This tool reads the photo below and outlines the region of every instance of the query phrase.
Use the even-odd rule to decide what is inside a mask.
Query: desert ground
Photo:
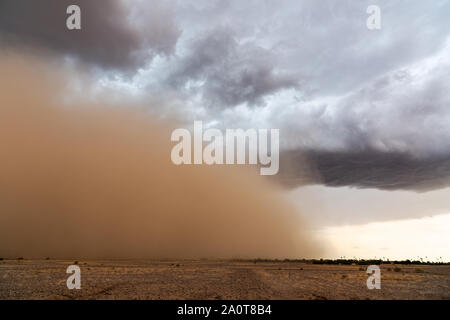
[[[123,260],[115,261],[76,261],[79,266],[81,270],[81,289],[68,290],[66,281],[70,274],[66,274],[66,268],[75,261],[49,260],[2,260],[0,264],[0,299],[440,299],[450,299],[450,265],[416,265],[381,265],[381,290],[368,290],[366,284],[367,277],[366,266],[350,265],[319,265],[296,262],[267,262],[210,260],[148,261]]]

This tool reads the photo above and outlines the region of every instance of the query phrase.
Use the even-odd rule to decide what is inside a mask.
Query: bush
[[[394,270],[394,272],[400,272],[401,270],[401,268],[397,267],[395,267]]]
[[[425,270],[418,268],[416,268],[415,271],[417,273],[425,273]]]

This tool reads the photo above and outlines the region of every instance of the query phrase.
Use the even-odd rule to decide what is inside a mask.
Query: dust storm
[[[144,109],[127,105],[114,105],[99,98],[87,100],[80,91],[72,90],[71,72],[48,60],[8,52],[0,54],[0,192],[0,256],[7,258],[87,258],[92,259],[123,258],[297,258],[317,256],[321,246],[312,236],[299,212],[286,200],[278,189],[256,173],[254,168],[239,166],[175,166],[170,159],[171,142],[170,133],[177,120],[163,122],[153,118]]]

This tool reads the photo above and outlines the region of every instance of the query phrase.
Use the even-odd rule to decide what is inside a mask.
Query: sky
[[[450,245],[450,240],[448,236],[450,221],[450,215],[446,214],[426,218],[384,222],[375,222],[364,225],[350,225],[342,227],[328,227],[319,231],[320,237],[328,240],[330,245],[323,256],[336,259],[341,258],[353,259],[354,258],[360,259],[407,260],[442,262],[449,261],[448,249]]]
[[[429,246],[438,248],[434,255],[442,254],[441,242],[448,244],[450,223],[446,215],[450,213],[450,26],[450,0],[437,0],[432,2],[399,0],[385,1],[369,0],[357,1],[345,0],[215,1],[207,0],[127,1],[113,0],[101,3],[85,0],[45,0],[32,2],[24,0],[0,0],[0,48],[24,50],[59,61],[73,68],[73,87],[92,97],[113,89],[119,99],[130,99],[142,102],[149,113],[163,119],[176,117],[188,127],[196,119],[218,128],[280,128],[281,160],[280,173],[272,179],[299,208],[309,207],[312,223],[340,246],[370,233],[373,243],[365,245],[372,249],[380,240],[379,229],[395,229],[390,244],[414,235],[424,221],[423,234],[430,234]],[[74,32],[64,29],[66,16],[61,14],[69,4],[79,4],[82,14],[82,30]],[[369,30],[366,25],[368,5],[378,5],[381,10],[381,30]],[[404,251],[405,246],[420,249],[411,243],[399,241],[397,249],[391,249],[392,256]],[[92,85],[87,88],[83,85],[86,74]],[[437,220],[442,228],[431,228]]]

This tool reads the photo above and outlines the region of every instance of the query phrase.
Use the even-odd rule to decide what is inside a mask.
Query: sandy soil
[[[394,265],[381,265],[382,286],[380,290],[368,290],[366,286],[367,275],[364,267],[356,266],[313,265],[304,263],[282,262],[202,261],[78,261],[81,271],[81,290],[68,290],[66,284],[67,277],[66,268],[75,261],[35,260],[0,260],[0,299],[450,299],[450,266],[398,266],[402,271],[394,271]]]

